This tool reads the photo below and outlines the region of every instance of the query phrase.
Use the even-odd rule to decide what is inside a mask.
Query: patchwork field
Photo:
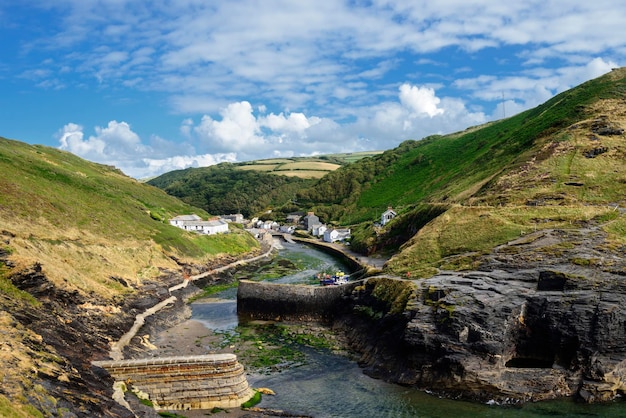
[[[343,165],[355,162],[361,159],[382,153],[382,151],[363,152],[326,155],[327,156],[305,157],[281,158],[254,161],[237,165],[237,169],[249,171],[258,171],[291,177],[310,178],[321,178],[326,174],[335,170]]]

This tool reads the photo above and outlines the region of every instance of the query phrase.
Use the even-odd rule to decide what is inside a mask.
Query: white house
[[[315,225],[312,230],[312,235],[317,236],[323,236],[325,231],[327,230],[327,226],[322,224],[317,224],[319,225]]]
[[[383,226],[385,225],[398,215],[397,214],[390,205],[387,210],[381,215],[381,225]]]
[[[228,232],[228,223],[220,219],[204,221],[198,216],[194,214],[195,215],[181,215],[174,218],[170,219],[170,224],[185,230],[209,235]]]
[[[180,228],[185,229],[183,225],[187,222],[192,222],[201,221],[202,219],[201,217],[195,214],[190,214],[192,215],[180,215],[173,218],[169,220],[170,224],[174,226],[176,226]]]
[[[220,219],[216,220],[206,221],[207,224],[205,225],[204,230],[207,232],[204,232],[210,235],[212,234],[227,233],[228,231],[228,222],[227,222],[223,220]]]
[[[263,229],[268,230],[277,229],[280,225],[276,222],[271,220],[265,221],[259,220],[257,223],[257,227]]]
[[[330,243],[338,241],[343,241],[348,239],[351,237],[351,233],[350,229],[327,229],[323,234],[324,237],[323,240]]]
[[[279,228],[279,232],[283,233],[292,234],[293,234],[295,230],[295,226],[291,225],[281,225]]]

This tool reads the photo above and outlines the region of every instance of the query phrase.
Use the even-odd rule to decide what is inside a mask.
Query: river
[[[423,418],[446,417],[493,417],[506,418],[529,417],[626,417],[626,405],[622,402],[613,402],[605,404],[587,405],[565,400],[530,403],[519,406],[508,406],[490,405],[438,398],[422,391],[388,383],[365,376],[355,363],[343,356],[336,355],[327,350],[312,349],[302,346],[301,350],[306,360],[302,365],[266,375],[249,375],[248,379],[251,387],[267,387],[276,392],[276,396],[265,396],[258,406],[262,408],[279,409],[321,418],[330,417],[387,418],[419,417]],[[283,283],[308,283],[317,271],[345,270],[346,266],[328,254],[301,244],[292,244],[282,242],[278,257],[293,261],[299,268],[291,273],[273,281]],[[214,331],[227,331],[235,329],[238,324],[236,308],[236,289],[229,289],[209,299],[192,304],[192,319],[200,321]]]

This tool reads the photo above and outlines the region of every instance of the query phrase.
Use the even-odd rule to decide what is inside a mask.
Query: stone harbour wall
[[[135,388],[148,395],[156,410],[181,410],[223,408],[233,408],[238,407],[253,396],[254,392],[249,386],[244,373],[244,369],[234,354],[213,354],[209,355],[181,357],[164,357],[160,358],[94,362],[95,366],[103,368],[118,381],[129,383]]]
[[[237,310],[239,315],[247,319],[299,321],[313,321],[324,322],[332,320],[336,314],[342,307],[351,294],[354,288],[363,283],[360,281],[350,282],[344,285],[330,286],[319,286],[269,283],[241,280],[238,287],[237,300]]]

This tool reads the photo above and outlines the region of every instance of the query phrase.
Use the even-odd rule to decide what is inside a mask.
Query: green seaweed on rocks
[[[259,391],[255,391],[255,393],[253,397],[249,400],[243,403],[241,406],[243,409],[250,408],[260,403],[262,399],[262,395]]]

